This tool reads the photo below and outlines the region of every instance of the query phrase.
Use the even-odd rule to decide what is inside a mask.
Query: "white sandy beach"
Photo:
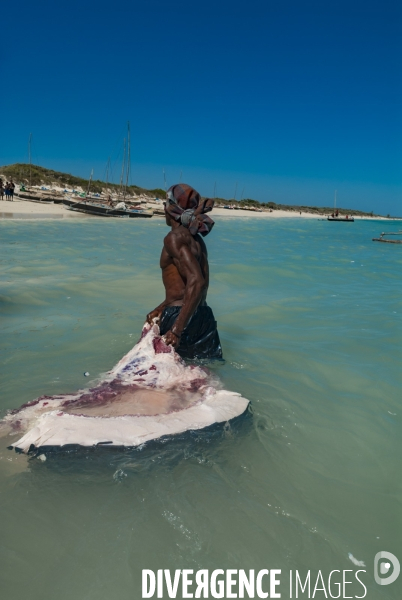
[[[102,217],[89,216],[84,214],[68,210],[63,204],[43,204],[15,198],[13,202],[7,201],[0,201],[0,218],[11,219],[33,219],[84,218],[95,218],[102,219]],[[258,212],[243,210],[230,210],[222,208],[215,208],[212,213],[213,217],[270,219],[283,218],[295,218],[322,219],[323,215],[317,215],[305,212],[278,210]],[[389,220],[384,217],[372,217],[375,219],[380,219]],[[149,208],[156,208],[153,203],[149,203]],[[368,218],[370,217],[355,217],[357,219]],[[163,218],[156,215],[155,218]]]
[[[261,212],[244,210],[240,209],[232,210],[221,208],[214,208],[212,212],[213,216],[219,216],[232,218],[233,217],[262,218],[266,218],[270,219],[275,218],[310,218],[314,219],[321,218],[323,217],[311,214],[311,213],[295,211],[273,210],[272,212],[266,211]]]
[[[94,218],[90,216],[84,214],[68,210],[63,204],[43,204],[15,198],[13,202],[7,201],[0,201],[0,218],[14,218],[77,218]],[[305,212],[300,213],[298,212],[279,210],[258,212],[243,210],[231,210],[220,208],[214,208],[212,215],[215,216],[233,218],[266,218],[270,219],[275,218],[311,218],[316,219],[321,217]],[[153,209],[152,202],[148,206]],[[154,216],[158,219],[158,214]]]
[[[14,198],[14,201],[0,201],[0,218],[9,219],[15,218],[19,219],[50,218],[81,218],[86,216],[84,214],[67,210],[63,204],[41,204],[24,200],[20,200],[19,198]]]

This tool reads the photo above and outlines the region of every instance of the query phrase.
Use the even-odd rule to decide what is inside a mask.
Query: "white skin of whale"
[[[134,447],[160,437],[204,428],[216,423],[225,422],[242,414],[250,403],[238,393],[218,389],[218,384],[205,369],[195,365],[186,365],[172,347],[166,345],[160,336],[158,326],[145,324],[142,333],[141,339],[100,382],[96,387],[71,395],[43,396],[8,414],[0,424],[14,434],[23,433],[22,437],[10,446],[24,452],[45,446],[60,447],[67,445],[93,446],[100,445]]]

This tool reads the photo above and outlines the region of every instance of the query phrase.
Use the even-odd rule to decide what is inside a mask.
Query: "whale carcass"
[[[167,346],[159,333],[158,325],[145,324],[140,340],[100,382],[97,386],[71,395],[43,396],[12,411],[4,418],[2,424],[15,433],[24,434],[9,447],[26,453],[45,448],[67,448],[73,446],[91,447],[96,446],[135,447],[148,441],[190,430],[198,430],[217,423],[228,421],[242,414],[250,402],[237,393],[220,389],[217,381],[203,368],[194,364],[187,365],[171,346]]]

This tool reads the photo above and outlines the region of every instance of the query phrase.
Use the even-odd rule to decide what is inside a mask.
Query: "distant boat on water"
[[[334,210],[332,214],[333,215],[328,216],[327,219],[328,221],[345,222],[354,222],[354,217],[352,216],[347,215],[343,216],[341,215],[340,217],[338,209],[336,207],[336,195],[337,191],[335,189],[334,198]]]
[[[348,215],[344,216],[331,216],[333,215],[327,217],[328,222],[329,221],[344,222],[354,222],[354,217],[349,217]]]
[[[381,233],[379,238],[373,238],[372,241],[373,241],[396,244],[402,244],[402,231],[398,231],[400,232],[383,232]],[[385,236],[400,236],[400,239],[385,239],[384,240]]]

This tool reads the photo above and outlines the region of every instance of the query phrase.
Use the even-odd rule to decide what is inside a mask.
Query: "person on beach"
[[[10,184],[7,180],[5,187],[5,196],[6,201],[9,201],[10,193]]]
[[[4,192],[3,181],[0,177],[0,200],[3,201],[4,196]]]
[[[11,179],[9,184],[10,196],[10,200],[13,201],[14,192],[15,188],[15,185],[12,179]]]
[[[209,280],[209,270],[207,250],[203,237],[211,231],[214,221],[204,213],[212,211],[214,203],[212,199],[202,200],[198,192],[187,184],[175,184],[167,191],[165,203],[164,201],[166,224],[172,229],[165,238],[160,260],[160,266],[162,270],[162,278],[165,289],[165,300],[147,315],[147,320],[151,325],[154,319],[159,321],[160,332],[167,344],[173,346],[181,357],[191,359],[222,359],[222,351],[216,322],[211,309],[206,302]]]

